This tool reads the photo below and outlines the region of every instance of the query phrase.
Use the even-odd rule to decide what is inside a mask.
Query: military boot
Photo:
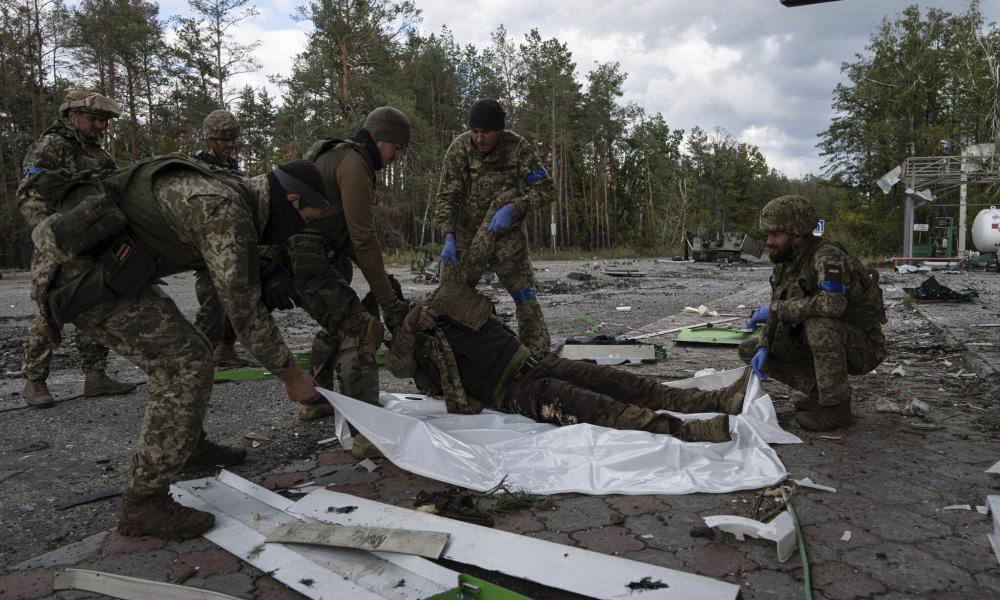
[[[51,408],[54,404],[54,399],[49,391],[45,380],[36,380],[26,379],[24,387],[21,393],[23,399],[29,406],[40,409],[45,408]]]
[[[820,407],[815,389],[812,393],[806,395],[806,397],[798,399],[794,401],[794,406],[797,411],[815,411]]]
[[[682,422],[674,436],[686,442],[726,442],[732,439],[729,432],[729,415],[719,415],[710,419],[702,420],[686,420]]]
[[[182,540],[197,537],[212,527],[216,518],[213,514],[180,505],[166,491],[146,496],[137,496],[127,492],[123,498],[118,528],[119,533],[126,536],[151,536],[167,540]]]
[[[752,371],[746,367],[743,374],[737,381],[718,391],[720,393],[718,412],[731,415],[738,415],[742,413],[749,378]]]
[[[822,432],[848,426],[851,422],[851,402],[849,398],[837,405],[829,406],[816,405],[815,409],[800,412],[795,416],[800,426],[809,431]]]
[[[93,397],[105,395],[121,395],[129,393],[138,386],[134,383],[120,382],[113,379],[108,376],[104,370],[85,372],[84,395],[87,397]]]
[[[185,463],[182,469],[186,471],[234,466],[244,462],[248,453],[246,448],[233,446],[224,446],[203,438],[199,442],[195,449]]]
[[[249,361],[241,357],[235,350],[235,341],[218,341],[213,348],[213,360],[216,367],[244,367],[250,365]]]
[[[359,433],[353,436],[353,442],[351,452],[353,457],[359,459],[384,459],[385,457],[379,449],[363,435]]]
[[[299,404],[298,409],[298,419],[304,421],[309,421],[319,419],[328,416],[334,415],[335,411],[332,405],[324,399],[319,402],[312,404]]]

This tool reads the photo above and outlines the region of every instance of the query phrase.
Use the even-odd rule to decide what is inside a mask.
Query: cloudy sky
[[[501,2],[482,0],[414,0],[424,18],[419,28],[430,33],[447,25],[460,44],[472,43],[481,48],[488,45],[490,33],[502,23],[517,40],[536,27],[545,39],[554,37],[567,43],[577,62],[577,75],[581,81],[596,62],[618,61],[629,75],[625,85],[626,99],[637,103],[649,113],[661,112],[670,126],[688,131],[695,126],[710,130],[718,126],[761,149],[770,165],[793,177],[820,172],[822,163],[815,146],[818,134],[830,124],[832,88],[841,80],[840,65],[862,51],[871,34],[887,14],[893,18],[913,0],[847,0],[787,9],[777,0],[563,0],[508,0]],[[258,55],[264,67],[259,73],[243,75],[236,84],[267,85],[266,75],[289,72],[292,56],[303,48],[309,25],[289,18],[302,0],[257,0],[260,16],[241,24],[240,37],[263,42]],[[959,14],[967,8],[967,0],[920,0],[920,8],[937,7]],[[186,13],[186,0],[161,1],[161,16]],[[988,21],[1000,21],[1000,1],[984,0],[982,9]]]

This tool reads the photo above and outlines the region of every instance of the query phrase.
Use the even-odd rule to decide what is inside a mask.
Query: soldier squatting
[[[774,262],[772,302],[755,310],[748,326],[764,325],[760,336],[740,346],[739,354],[751,367],[738,382],[723,390],[673,389],[617,369],[564,360],[549,354],[549,334],[535,289],[524,217],[551,202],[554,184],[528,141],[506,128],[506,113],[495,99],[478,100],[468,111],[468,131],[454,139],[444,157],[435,217],[443,235],[442,284],[419,303],[407,302],[387,274],[374,220],[376,173],[403,154],[412,136],[408,117],[393,107],[376,108],[352,136],[318,140],[301,159],[248,178],[235,160],[240,124],[224,109],[209,113],[202,128],[207,147],[195,156],[163,155],[120,168],[99,145],[108,121],[121,111],[112,100],[91,91],[70,92],[57,120],[27,152],[18,200],[35,244],[32,293],[39,306],[24,359],[25,401],[39,408],[53,405],[45,384],[48,362],[65,323],[75,324],[86,378],[86,395],[127,393],[135,386],[112,381],[103,370],[108,346],[147,372],[150,394],[122,505],[119,526],[121,533],[179,539],[198,536],[213,525],[213,515],[179,505],[168,495],[169,484],[187,470],[243,462],[247,450],[206,440],[202,426],[213,383],[213,366],[246,364],[235,348],[236,339],[282,382],[303,421],[332,413],[315,386],[330,387],[336,371],[342,393],[375,404],[380,389],[375,354],[387,330],[393,335],[388,367],[395,375],[413,378],[420,391],[443,396],[450,412],[475,413],[487,407],[561,425],[586,423],[672,435],[686,441],[729,441],[729,415],[740,414],[750,370],[763,380],[771,376],[807,394],[797,405],[801,427],[821,431],[850,424],[852,395],[846,375],[868,372],[885,357],[884,310],[876,276],[840,245],[811,235],[818,216],[807,199],[788,195],[771,201],[761,212],[760,223]],[[310,356],[310,374],[298,369],[270,312],[300,306],[320,325]],[[200,310],[191,325],[156,283],[161,276],[194,269]],[[517,335],[496,319],[491,301],[474,289],[482,271],[491,267],[516,304]],[[355,264],[373,291],[362,301],[349,284]],[[681,421],[656,410],[721,413],[712,419]]]

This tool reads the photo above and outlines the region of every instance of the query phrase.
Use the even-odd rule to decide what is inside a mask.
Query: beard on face
[[[781,263],[790,261],[792,257],[792,251],[791,244],[787,241],[785,244],[770,246],[769,244],[770,253],[769,257],[772,263]]]

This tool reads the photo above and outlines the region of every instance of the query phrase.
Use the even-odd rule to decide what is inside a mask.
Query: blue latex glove
[[[747,323],[747,327],[753,332],[755,332],[758,324],[769,320],[770,316],[770,309],[767,304],[756,309]]]
[[[446,234],[443,249],[440,255],[443,261],[443,266],[449,266],[449,263],[454,266],[458,266],[457,251],[454,235],[452,234]]]
[[[769,352],[767,348],[761,346],[756,352],[750,363],[751,369],[761,381],[765,381],[769,378],[767,374],[763,369],[764,366],[768,358]]]
[[[506,232],[511,227],[513,220],[513,207],[509,204],[505,204],[497,210],[493,217],[487,231],[497,234]]]

